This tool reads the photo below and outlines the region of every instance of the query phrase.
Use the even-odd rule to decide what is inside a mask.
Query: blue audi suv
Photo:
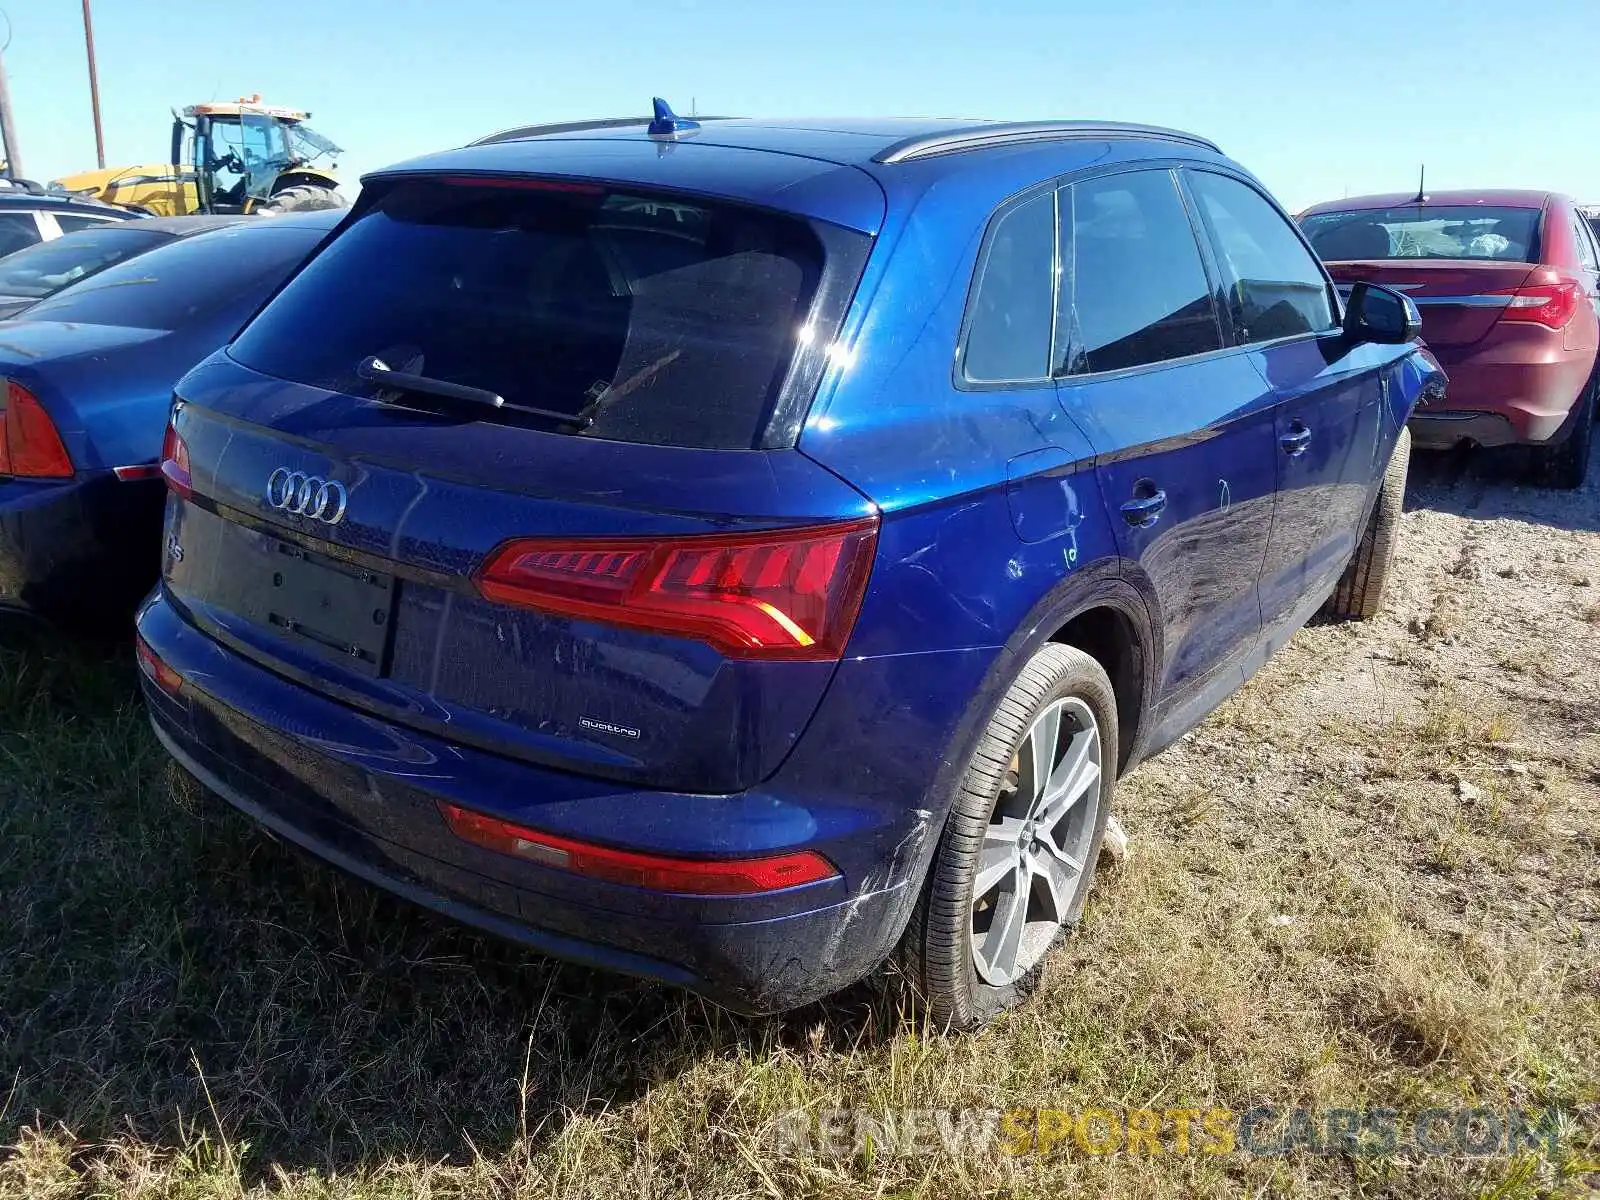
[[[684,120],[659,103],[654,119],[519,129],[373,174],[338,229],[232,341],[180,381],[167,436],[163,578],[137,618],[145,694],[157,734],[181,766],[258,822],[354,876],[547,955],[684,986],[744,1012],[781,1011],[832,993],[892,959],[941,1026],[974,1029],[1030,992],[1051,946],[1082,914],[1118,777],[1201,720],[1318,609],[1353,618],[1375,611],[1392,554],[1409,453],[1404,423],[1422,394],[1445,384],[1405,296],[1360,285],[1344,303],[1294,225],[1258,182],[1202,137],[1142,126],[1081,122]]]

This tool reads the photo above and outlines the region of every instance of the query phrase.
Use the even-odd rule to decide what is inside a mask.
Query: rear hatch
[[[167,459],[174,490],[165,569],[169,594],[207,632],[276,671],[374,714],[529,761],[668,789],[722,793],[748,787],[773,771],[806,725],[831,677],[871,563],[874,511],[861,495],[793,448],[794,435],[864,261],[869,238],[833,225],[714,200],[566,180],[402,178],[370,185],[353,220],[237,339],[182,382]]]
[[[1531,283],[1538,268],[1540,209],[1528,207],[1409,204],[1388,209],[1314,213],[1302,219],[1302,227],[1336,281],[1345,287],[1361,280],[1405,291],[1418,305],[1424,320],[1423,335],[1430,346],[1446,349],[1470,347],[1482,339],[1517,300],[1518,290]]]

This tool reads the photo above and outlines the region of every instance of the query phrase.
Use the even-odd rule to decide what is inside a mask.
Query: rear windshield
[[[1300,223],[1313,248],[1324,261],[1426,258],[1469,259],[1534,262],[1538,255],[1537,234],[1541,210],[1533,208],[1415,205],[1391,209],[1322,212],[1304,217]]]
[[[799,343],[822,270],[823,250],[816,234],[804,221],[724,204],[575,184],[508,182],[500,186],[413,180],[392,185],[297,276],[238,338],[229,353],[252,369],[323,388],[371,397],[375,386],[357,376],[357,365],[375,356],[391,369],[495,393],[514,406],[574,416],[570,429],[600,438],[707,448],[749,448],[757,444]],[[518,413],[485,411],[497,420],[520,420]]]
[[[0,259],[0,296],[42,298],[123,260],[169,240],[170,235],[137,227],[125,228],[121,222],[116,227],[85,229],[51,241],[38,243]]]
[[[176,330],[195,317],[209,315],[222,307],[246,305],[241,320],[311,251],[326,229],[278,224],[267,218],[184,238],[110,267],[28,308],[27,319]]]

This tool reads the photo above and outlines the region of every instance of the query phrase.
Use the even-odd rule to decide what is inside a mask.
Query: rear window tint
[[[62,290],[26,311],[29,319],[173,330],[224,308],[242,308],[240,320],[308,254],[326,230],[278,225],[266,219],[183,238],[116,264]]]
[[[47,296],[121,261],[170,240],[170,235],[143,229],[104,228],[109,222],[95,222],[96,226],[47,242],[39,243],[0,259],[0,295],[35,298]]]
[[[487,186],[407,180],[392,186],[304,269],[240,336],[229,353],[252,369],[310,385],[370,397],[375,386],[357,376],[358,364],[375,355],[392,369],[495,392],[508,404],[588,418],[582,434],[606,439],[709,448],[748,448],[758,443],[802,335],[823,268],[822,244],[806,222],[735,206],[575,185]]]
[[[1425,204],[1389,209],[1320,212],[1302,218],[1301,225],[1314,250],[1326,262],[1422,258],[1473,259],[1534,262],[1537,258],[1540,209],[1470,205],[1446,206]]]

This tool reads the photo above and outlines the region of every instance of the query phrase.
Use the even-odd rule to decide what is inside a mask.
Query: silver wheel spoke
[[[1052,918],[1057,925],[1066,921],[1074,890],[1073,884],[1079,872],[1075,864],[1069,868],[1070,859],[1056,853],[1052,845],[1048,850],[1038,847],[1028,856],[1032,876],[1044,883],[1048,894]]]
[[[1067,752],[1049,780],[1038,815],[1042,821],[1053,824],[1099,781],[1099,739],[1097,731],[1091,729],[1076,733]]]
[[[1031,810],[1045,790],[1052,772],[1059,739],[1061,707],[1057,704],[1049,707],[1036,721],[1028,736],[1027,760],[1029,768],[1029,776],[1020,790]]]
[[[1040,857],[1037,861],[1055,861],[1075,875],[1082,872],[1083,863],[1062,845],[1052,831],[1041,831],[1035,847]]]
[[[973,893],[974,902],[980,901],[986,897],[1009,875],[1017,871],[1020,864],[1020,857],[1015,835],[1003,842],[987,839],[980,853],[979,869],[974,882]]]
[[[1017,956],[1025,926],[1031,882],[1028,870],[1022,869],[1017,872],[1017,885],[1013,890],[1001,894],[991,925],[984,939],[981,954],[998,982],[1009,982],[1015,975],[1017,968]]]

